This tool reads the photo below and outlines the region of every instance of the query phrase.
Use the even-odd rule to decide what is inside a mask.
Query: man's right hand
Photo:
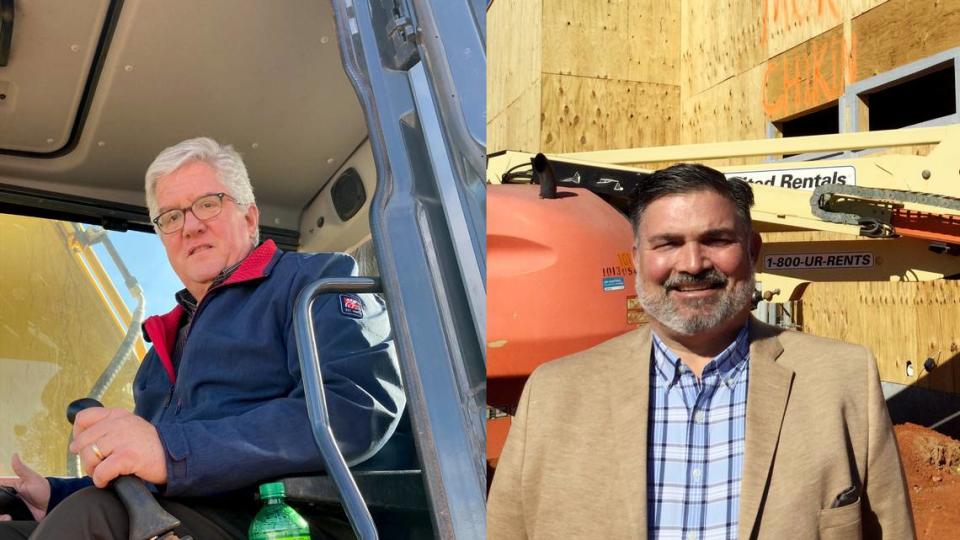
[[[12,455],[11,464],[16,477],[0,477],[0,485],[9,486],[17,490],[19,496],[25,503],[36,521],[40,521],[45,517],[51,494],[51,488],[48,480],[24,464],[16,453]],[[10,521],[12,517],[6,513],[0,516],[0,521]]]

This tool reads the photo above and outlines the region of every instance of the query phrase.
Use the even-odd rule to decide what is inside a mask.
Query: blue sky
[[[144,291],[146,304],[145,316],[167,313],[175,304],[174,296],[183,286],[169,264],[163,247],[158,237],[153,234],[132,231],[124,232],[108,231],[108,237],[121,256],[128,270],[137,280]],[[98,242],[93,249],[132,313],[136,305],[136,301],[130,294],[118,269],[102,244]]]

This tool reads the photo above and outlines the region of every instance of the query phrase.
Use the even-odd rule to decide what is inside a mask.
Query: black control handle
[[[0,486],[0,514],[5,514],[10,515],[12,520],[19,521],[29,521],[34,519],[32,514],[29,510],[24,501],[19,497],[16,489],[9,486]]]
[[[72,425],[74,424],[76,416],[79,412],[88,408],[97,407],[103,407],[102,403],[95,399],[91,398],[83,398],[72,401],[68,406],[66,414],[68,422]]]
[[[129,540],[151,540],[155,538],[162,538],[166,540],[188,540],[189,536],[181,538],[172,533],[173,529],[180,526],[180,521],[161,507],[141,479],[134,476],[121,476],[112,481],[112,486],[127,509],[129,520]],[[77,414],[81,411],[91,407],[103,407],[100,402],[91,398],[81,398],[70,403],[67,408],[67,419],[73,425]]]

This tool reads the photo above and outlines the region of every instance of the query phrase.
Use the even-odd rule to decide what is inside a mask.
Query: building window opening
[[[859,95],[868,109],[869,131],[903,128],[957,113],[955,67],[952,61],[915,75],[895,82],[879,90]]]
[[[776,122],[775,126],[783,138],[790,137],[831,134],[839,133],[839,108],[836,102],[824,108],[803,113],[788,120]]]
[[[789,119],[774,122],[773,125],[783,138],[833,134],[839,133],[839,104],[835,102],[822,108],[804,112]],[[799,154],[783,154],[777,158],[782,159],[793,158]],[[825,156],[816,157],[812,154],[803,154],[811,159],[821,159]]]

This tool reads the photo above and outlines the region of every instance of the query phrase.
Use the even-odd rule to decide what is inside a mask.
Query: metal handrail
[[[309,284],[300,292],[296,300],[294,314],[294,328],[308,412],[315,441],[321,453],[326,471],[335,483],[342,504],[354,531],[361,540],[376,540],[378,536],[372,517],[334,437],[330,423],[313,324],[312,305],[319,295],[329,293],[374,293],[381,292],[380,280],[375,277],[322,278]]]

